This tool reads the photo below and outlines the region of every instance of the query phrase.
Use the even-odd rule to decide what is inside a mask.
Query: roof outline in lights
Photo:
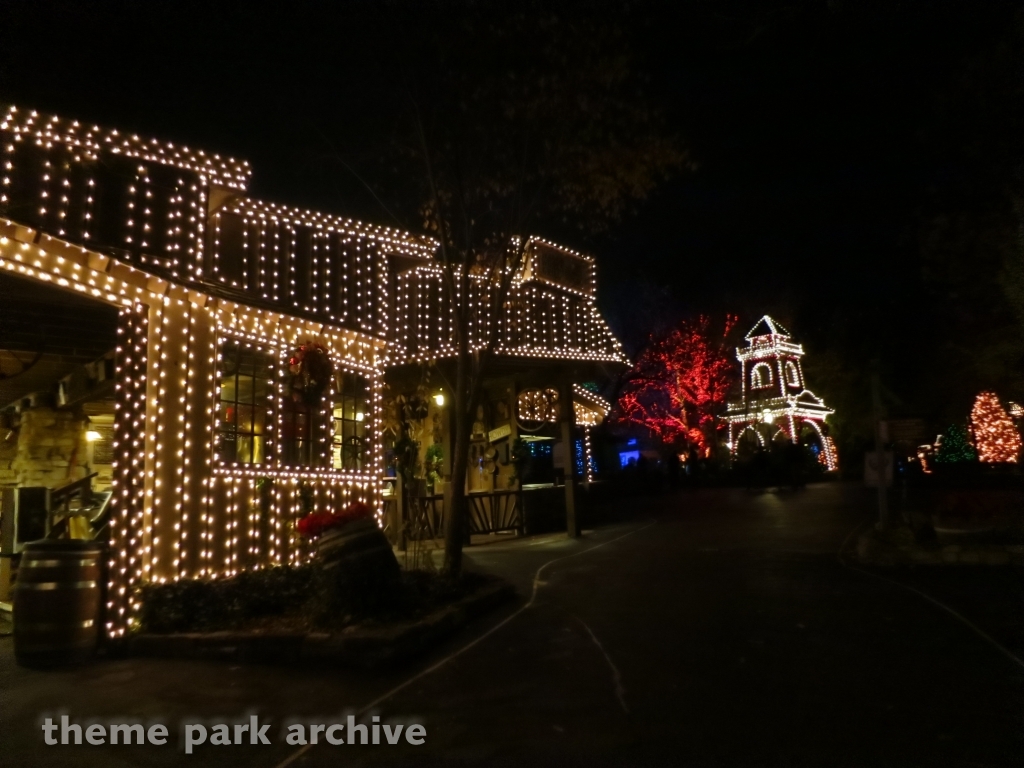
[[[219,209],[217,213],[230,213],[254,219],[269,219],[295,225],[304,225],[326,232],[336,232],[346,235],[364,237],[383,242],[400,243],[416,251],[421,258],[430,260],[439,246],[438,240],[428,235],[419,234],[382,225],[366,222],[340,215],[245,197],[232,200]]]
[[[779,323],[767,314],[760,318],[746,335],[744,339],[749,340],[762,336],[774,335],[784,338],[791,338],[791,334]]]
[[[794,397],[788,398],[795,404],[800,404],[817,405],[825,409],[824,400],[816,395],[810,390],[805,388]]]
[[[46,144],[53,142],[79,148],[93,153],[104,151],[149,161],[207,175],[217,184],[245,191],[253,173],[248,161],[147,137],[34,110],[26,110],[10,104],[0,104],[0,129]]]

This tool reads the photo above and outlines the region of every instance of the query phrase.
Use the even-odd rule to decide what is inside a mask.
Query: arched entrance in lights
[[[771,438],[770,434],[765,434],[763,429],[759,429],[757,425],[749,424],[740,432],[736,439],[735,455],[738,459],[743,460],[752,456],[759,451],[768,449]]]
[[[799,423],[799,442],[808,447],[822,465],[831,470],[837,468],[837,459],[832,441],[823,433],[819,424],[813,420],[805,419]]]
[[[786,423],[784,420],[776,423],[770,427],[771,437],[771,443],[773,448],[780,448],[793,442]]]

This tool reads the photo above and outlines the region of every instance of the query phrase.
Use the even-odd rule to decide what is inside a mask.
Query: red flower
[[[305,537],[310,538],[314,538],[320,535],[330,523],[333,516],[327,512],[315,512],[307,515],[298,521],[296,527],[299,533]]]
[[[363,502],[356,501],[351,503],[341,510],[336,512],[319,511],[311,513],[297,521],[296,526],[297,531],[303,536],[311,539],[319,536],[326,531],[362,519],[370,519],[374,516],[371,508]]]

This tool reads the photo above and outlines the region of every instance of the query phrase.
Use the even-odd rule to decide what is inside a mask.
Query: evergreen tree
[[[949,464],[973,461],[977,458],[976,453],[970,442],[966,429],[958,425],[950,425],[944,433],[936,458],[937,463]]]
[[[1008,414],[994,392],[986,391],[977,395],[971,414],[971,428],[980,461],[988,463],[1014,463],[1018,461],[1022,445],[1021,437]]]

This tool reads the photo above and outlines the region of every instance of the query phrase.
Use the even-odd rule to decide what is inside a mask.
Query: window
[[[791,387],[797,388],[801,386],[799,373],[796,364],[792,361],[787,361],[785,367],[787,383]]]
[[[332,468],[351,471],[362,471],[368,463],[367,423],[369,419],[369,386],[365,377],[355,374],[338,372],[335,378],[335,388],[332,412]]]
[[[518,396],[518,410],[519,418],[524,421],[537,422],[557,423],[560,416],[559,395],[556,389],[528,389],[520,392]]]
[[[221,348],[218,364],[219,391],[217,441],[217,457],[223,461],[245,464],[262,464],[268,461],[267,451],[274,364],[274,358],[268,354],[243,346],[234,341],[225,341]]]
[[[765,363],[758,363],[753,368],[751,374],[751,383],[750,385],[752,389],[762,389],[772,386],[772,371],[769,365]]]

